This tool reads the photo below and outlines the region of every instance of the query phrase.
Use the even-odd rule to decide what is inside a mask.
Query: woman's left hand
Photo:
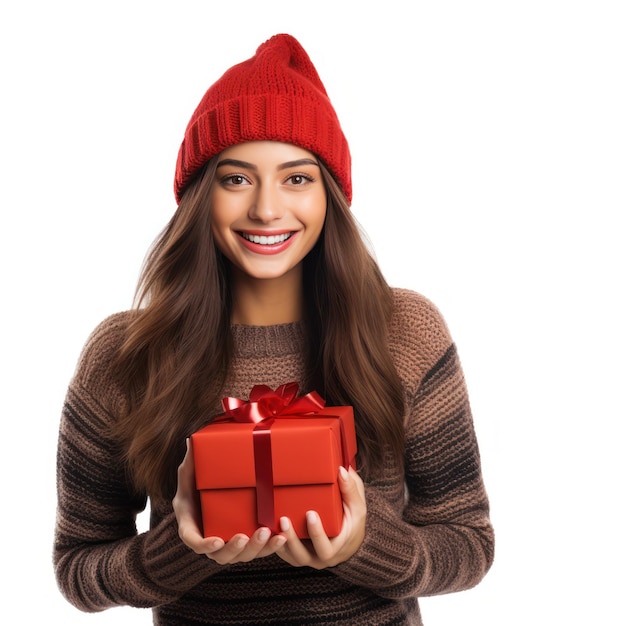
[[[343,499],[344,515],[341,531],[336,537],[330,538],[326,535],[318,514],[312,510],[307,513],[307,527],[310,539],[302,540],[298,538],[288,518],[281,518],[281,534],[287,538],[286,543],[275,552],[283,560],[296,567],[307,566],[317,569],[322,569],[335,566],[351,557],[357,550],[363,541],[365,533],[366,507],[364,484],[355,470],[351,468],[348,473],[342,466],[339,471],[339,484]]]

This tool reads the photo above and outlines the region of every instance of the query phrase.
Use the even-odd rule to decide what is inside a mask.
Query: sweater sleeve
[[[426,325],[427,332],[419,333],[419,343],[427,349],[416,352],[412,346],[403,345],[401,361],[414,360],[411,370],[420,372],[420,361],[425,372],[418,376],[413,390],[408,382],[405,465],[404,472],[405,491],[402,497],[397,494],[398,478],[389,467],[382,476],[366,485],[367,515],[365,540],[355,555],[335,569],[342,578],[387,598],[404,598],[440,594],[464,590],[477,584],[489,570],[494,556],[494,535],[489,516],[489,505],[481,473],[480,458],[466,386],[457,352],[436,309],[428,306],[430,319]]]
[[[142,534],[137,534],[136,515],[146,507],[146,496],[134,494],[130,488],[110,431],[111,422],[122,408],[123,401],[116,389],[109,372],[111,359],[122,324],[119,316],[105,321],[92,335],[83,352],[75,375],[69,386],[61,417],[57,453],[57,512],[53,553],[53,561],[58,585],[68,601],[83,611],[94,612],[118,605],[150,607],[174,600],[212,573],[209,560],[190,551],[179,539],[174,514],[169,514],[153,528]]]

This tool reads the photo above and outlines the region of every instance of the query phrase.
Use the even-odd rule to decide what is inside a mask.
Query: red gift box
[[[339,465],[355,467],[356,441],[352,406],[325,407],[324,402],[315,392],[296,399],[297,383],[289,383],[274,391],[264,386],[253,387],[249,402],[226,397],[223,402],[226,412],[191,436],[194,456],[196,483],[200,496],[204,536],[219,536],[228,541],[237,532],[250,536],[259,526],[266,526],[278,533],[280,517],[287,515],[299,537],[308,538],[305,515],[308,510],[318,511],[327,536],[335,536],[340,532],[343,518],[343,505],[338,483]]]

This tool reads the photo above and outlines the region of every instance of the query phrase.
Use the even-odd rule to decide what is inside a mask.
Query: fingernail
[[[344,481],[347,480],[349,475],[348,472],[344,466],[340,466],[339,471],[341,477]]]
[[[281,531],[285,532],[289,530],[290,526],[289,521],[289,519],[285,517],[281,517],[280,520],[280,525]]]
[[[318,517],[315,511],[308,511],[306,514],[306,518],[308,523],[314,524],[318,521]]]
[[[264,528],[260,530],[258,537],[259,540],[264,542],[268,540],[270,536],[270,532],[268,528]]]

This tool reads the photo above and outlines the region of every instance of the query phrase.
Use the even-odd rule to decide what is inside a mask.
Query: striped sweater
[[[134,516],[146,507],[147,498],[134,495],[116,458],[116,446],[110,435],[110,422],[124,412],[127,403],[110,376],[110,362],[123,336],[129,313],[114,314],[97,327],[86,344],[67,392],[60,425],[57,471],[58,505],[53,558],[58,584],[68,600],[83,611],[96,612],[118,605],[153,608],[154,624],[300,624],[364,625],[421,624],[418,597],[463,590],[478,584],[493,561],[494,539],[470,408],[459,360],[444,320],[430,301],[411,291],[395,290],[395,311],[389,331],[389,346],[406,393],[406,463],[404,476],[390,463],[365,485],[367,508],[365,539],[356,553],[347,561],[330,569],[293,568],[275,555],[245,563],[222,566],[189,550],[180,540],[170,501],[150,499],[150,530],[137,534]],[[223,394],[245,398],[253,384],[278,385],[303,378],[303,326],[299,323],[265,327],[234,326],[235,352],[232,373]]]

